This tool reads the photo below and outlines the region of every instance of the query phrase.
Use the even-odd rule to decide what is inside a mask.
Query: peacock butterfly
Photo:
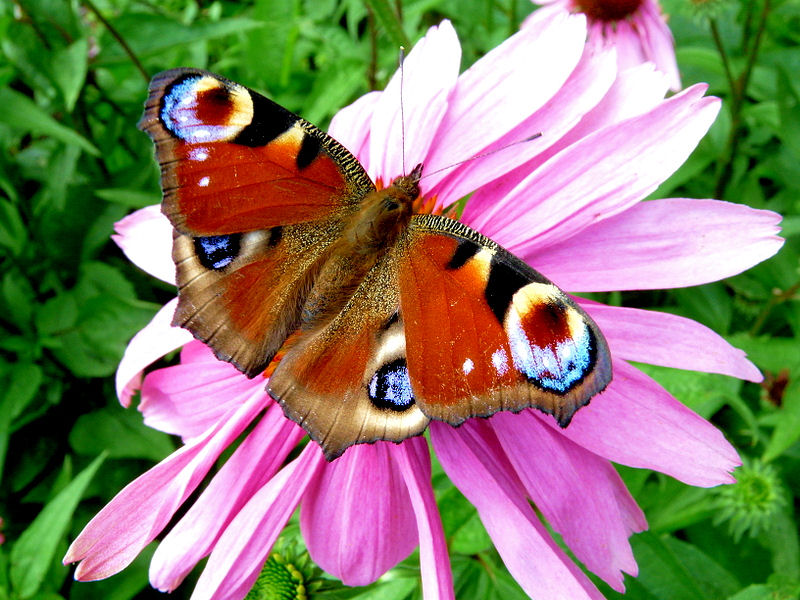
[[[185,68],[163,72],[153,79],[140,127],[153,139],[161,169],[162,209],[174,227],[173,253],[180,296],[173,323],[188,330],[249,377],[272,371],[266,390],[281,404],[287,416],[302,426],[332,460],[354,444],[383,440],[400,441],[423,432],[432,418],[457,426],[469,418],[534,407],[553,415],[562,427],[612,379],[608,346],[596,325],[579,306],[549,280],[491,240],[448,216],[418,213],[422,164],[378,190],[358,161],[343,146],[310,123],[250,89],[206,71]]]

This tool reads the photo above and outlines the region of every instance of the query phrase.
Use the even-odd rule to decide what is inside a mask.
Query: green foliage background
[[[70,540],[117,491],[177,447],[176,440],[142,426],[140,414],[117,405],[112,377],[127,342],[175,292],[131,266],[109,238],[114,222],[132,210],[160,201],[151,142],[136,128],[150,74],[180,65],[208,68],[257,89],[323,127],[339,108],[370,89],[383,86],[396,66],[398,45],[409,45],[443,17],[453,20],[464,47],[463,68],[515,31],[533,6],[524,0],[411,0],[390,5],[387,0],[196,1],[104,0],[6,0],[0,4],[0,509],[4,542],[0,547],[0,599],[124,599],[155,597],[145,576],[152,547],[124,572],[102,583],[76,584],[60,561]],[[767,377],[761,386],[720,376],[647,367],[648,371],[685,403],[721,427],[747,461],[737,486],[711,490],[691,488],[654,472],[620,469],[632,492],[647,514],[651,530],[632,539],[641,576],[627,579],[628,599],[756,599],[800,597],[800,546],[796,516],[800,486],[800,201],[800,4],[799,0],[709,1],[670,0],[664,3],[674,33],[684,86],[704,80],[725,103],[720,117],[687,163],[657,191],[657,196],[715,197],[782,212],[786,245],[776,257],[735,278],[687,290],[603,295],[604,302],[666,310],[699,320],[746,350]],[[449,541],[458,598],[518,598],[524,596],[503,567],[474,511],[438,470],[434,480]],[[415,554],[369,589],[343,589],[308,564],[296,526],[289,527],[274,560],[296,564],[311,597],[420,598]],[[189,597],[189,581],[173,597]],[[609,599],[620,596],[600,584]]]

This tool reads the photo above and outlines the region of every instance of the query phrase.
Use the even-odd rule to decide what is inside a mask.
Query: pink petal
[[[658,3],[653,0],[646,0],[640,7],[635,19],[637,26],[641,28],[640,34],[646,55],[656,64],[659,70],[668,76],[670,87],[674,92],[681,89],[680,77],[676,60],[674,40],[671,32],[659,7]]]
[[[421,437],[408,439],[393,450],[393,455],[397,460],[408,490],[416,516],[418,534],[420,542],[420,565],[424,600],[455,599],[449,555],[443,528],[431,483],[430,457],[426,440]]]
[[[173,238],[173,229],[167,218],[161,213],[160,204],[143,208],[127,216],[116,223],[115,228],[116,233],[111,236],[128,258],[132,262],[151,275],[171,284],[175,284],[175,266],[171,259]]]
[[[612,461],[634,467],[658,470],[691,485],[705,487],[734,482],[730,472],[741,463],[735,449],[713,425],[679,402],[648,376],[621,360],[614,360],[613,365],[614,378],[606,390],[592,399],[590,405],[579,410],[568,427],[562,430],[551,417],[538,413],[534,413],[571,440],[591,451]]]
[[[394,445],[386,441],[373,444],[353,446],[341,457],[329,464],[322,475],[310,485],[303,499],[300,524],[311,558],[322,568],[348,585],[365,585],[374,581],[389,569],[408,556],[418,543],[414,511],[398,464],[393,458]]]
[[[152,559],[150,569],[150,580],[153,586],[162,591],[172,591],[179,585],[199,560],[209,554],[225,528],[253,495],[270,480],[284,462],[289,453],[306,433],[302,429],[284,417],[282,410],[276,405],[272,405],[264,416],[213,478],[200,497],[169,533],[160,543]]]
[[[242,600],[256,580],[279,534],[294,511],[307,487],[327,466],[318,444],[310,443],[305,447],[300,456],[277,473],[268,483],[255,493],[225,529],[214,548],[194,590],[191,600]]]
[[[177,304],[177,297],[161,308],[148,325],[138,332],[131,340],[127,347],[116,373],[116,387],[118,398],[123,406],[129,406],[132,396],[142,383],[142,370],[166,354],[193,340],[192,334],[186,330],[170,326]]]
[[[730,345],[726,340],[710,329],[690,319],[666,313],[632,308],[608,306],[579,299],[577,300],[598,324],[608,342],[611,354],[617,358],[689,370],[724,374],[756,382],[763,380],[761,373],[746,357],[744,352]]]
[[[537,24],[523,29],[489,52],[459,77],[435,140],[426,159],[426,170],[430,173],[459,161],[468,159],[486,149],[489,145],[514,129],[558,93],[581,57],[586,32],[585,17],[563,13],[545,24]],[[426,185],[432,188],[446,176],[443,171],[425,179]],[[478,159],[475,171],[485,167],[485,161]],[[498,106],[497,98],[503,98],[502,106]],[[461,196],[454,194],[452,200],[457,200]],[[532,129],[526,135],[538,132]],[[574,90],[576,96],[582,90]],[[526,136],[520,135],[515,142]]]
[[[401,72],[397,71],[386,87],[375,107],[370,132],[369,172],[373,178],[382,177],[384,184],[402,174],[410,172],[416,164],[424,162],[441,120],[447,109],[449,96],[458,76],[460,66],[461,50],[456,33],[449,21],[443,21],[440,25],[431,27],[424,38],[417,42],[405,60],[403,68],[403,89],[401,90]],[[401,99],[403,107],[401,114]]]
[[[376,106],[383,92],[374,91],[365,94],[348,106],[340,110],[333,118],[328,129],[329,134],[343,145],[355,156],[360,160],[365,169],[369,170],[368,144],[370,135],[370,123]]]
[[[472,221],[483,232],[516,253],[555,244],[576,234],[590,225],[627,209],[650,193],[682,163],[707,130],[719,109],[719,99],[702,97],[705,86],[697,85],[669,99],[648,113],[605,128],[583,138],[556,155],[504,197],[498,198],[490,211],[484,202],[484,211]]]
[[[504,412],[496,414],[489,422],[526,489],[530,497],[554,529],[563,536],[564,541],[584,564],[618,591],[624,591],[622,570],[636,576],[637,566],[628,541],[630,534],[646,529],[646,521],[644,515],[628,492],[619,476],[610,463],[560,435],[543,424],[529,410],[518,414]]]
[[[587,106],[578,123],[566,132],[554,136],[551,145],[516,168],[510,169],[502,176],[473,194],[462,216],[462,220],[476,228],[486,223],[486,211],[492,211],[497,199],[505,196],[548,160],[566,148],[598,130],[653,110],[662,101],[667,88],[666,79],[649,64],[619,73],[603,98]],[[574,86],[572,77],[565,85],[552,108],[556,114],[553,119],[557,119],[558,110],[562,104],[569,106],[568,101],[576,102],[571,92],[582,88]],[[586,74],[590,83],[605,77],[605,71],[590,71]],[[606,56],[609,52],[601,49],[593,50],[587,46],[586,55],[595,57]],[[549,134],[553,123],[542,122],[539,126],[545,136]]]
[[[649,60],[642,43],[641,37],[633,27],[627,20],[620,20],[613,23],[613,32],[611,27],[608,23],[603,23],[603,29],[607,44],[611,44],[617,49],[618,63],[620,71],[635,67]]]
[[[737,274],[775,254],[784,242],[777,234],[781,217],[776,213],[751,208],[744,205],[713,200],[679,199],[665,199],[645,202],[587,228],[573,236],[568,243],[555,244],[545,248],[521,245],[517,250],[518,255],[532,264],[544,274],[553,277],[559,286],[572,291],[592,291],[658,289],[698,285]]]
[[[521,122],[509,132],[487,146],[482,147],[480,154],[491,153],[461,165],[440,176],[442,180],[429,192],[437,197],[440,205],[446,206],[493,180],[502,177],[502,181],[517,176],[516,166],[523,165],[525,172],[519,171],[519,182],[532,171],[538,159],[560,144],[561,140],[598,104],[614,82],[616,75],[616,62],[612,52],[592,53],[585,51],[583,56],[560,89],[535,112]],[[443,156],[453,163],[458,158],[452,155],[452,148],[463,148],[458,142]],[[539,138],[525,142],[519,142],[536,133],[542,133]],[[461,127],[473,126],[474,122],[465,118]],[[436,148],[445,148],[444,144],[437,141]],[[484,144],[493,137],[487,135]],[[429,173],[436,168],[428,168]]]
[[[163,461],[129,484],[91,520],[70,547],[64,559],[64,564],[82,560],[75,572],[75,578],[80,581],[102,579],[120,571],[130,563],[146,545],[152,541],[168,523],[176,511],[203,479],[221,453],[247,426],[257,414],[263,410],[266,401],[264,395],[252,397],[202,436],[179,449]]]
[[[230,364],[214,359],[214,362],[192,362],[155,370],[146,376],[142,386],[139,410],[143,413],[145,424],[156,429],[181,436],[185,441],[201,433],[220,419],[228,411],[237,406],[253,395],[267,396],[265,389],[267,381],[262,377],[248,378]],[[186,345],[207,348],[202,343],[196,341]],[[267,397],[266,403],[272,401]],[[203,355],[211,354],[204,351]]]
[[[457,429],[440,422],[432,422],[430,428],[432,441],[443,468],[453,482],[477,509],[481,519],[511,575],[529,595],[539,600],[562,599],[578,600],[589,598],[601,600],[602,595],[581,571],[555,543],[534,513],[525,496],[525,492],[497,440],[486,422],[479,419],[471,419]]]

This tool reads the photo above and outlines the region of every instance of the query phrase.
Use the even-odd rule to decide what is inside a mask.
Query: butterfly
[[[456,220],[440,214],[417,214],[423,164],[379,190],[355,157],[346,148],[313,125],[256,92],[220,76],[202,70],[181,68],[154,76],[140,126],[153,140],[161,170],[162,210],[174,228],[173,254],[179,297],[173,325],[183,327],[250,378],[271,373],[265,389],[333,460],[353,444],[389,440],[396,442],[423,433],[432,418],[456,426],[473,417],[534,407],[552,415],[562,427],[611,381],[611,362],[606,340],[592,319],[554,284],[493,241]]]

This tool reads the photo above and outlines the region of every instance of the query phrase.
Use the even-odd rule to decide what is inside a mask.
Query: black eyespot
[[[378,408],[387,409],[398,412],[402,412],[411,408],[415,401],[405,359],[400,358],[382,366],[373,376],[368,387],[368,394],[373,404]]]
[[[240,251],[240,234],[231,234],[229,235],[211,236],[194,238],[195,252],[202,265],[207,269],[218,270],[225,268],[237,257]]]
[[[390,211],[392,211],[396,210],[400,208],[400,204],[395,201],[388,198],[387,197],[384,201],[385,208]]]

